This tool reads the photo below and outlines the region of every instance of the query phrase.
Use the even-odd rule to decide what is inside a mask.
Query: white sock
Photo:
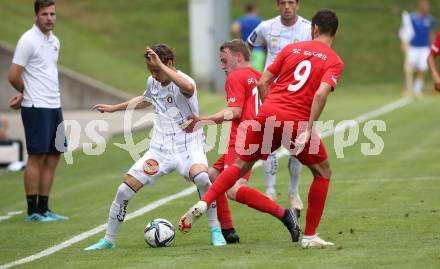
[[[276,176],[278,164],[278,160],[275,153],[271,153],[268,157],[267,160],[263,161],[264,176],[266,189],[266,193],[275,191],[276,181]]]
[[[207,172],[201,172],[195,176],[193,180],[199,192],[199,196],[202,197],[208,190],[211,185],[211,183],[209,179],[209,176]],[[210,228],[219,227],[220,225],[217,217],[217,213],[216,202],[214,201],[209,207],[207,211],[208,224]]]
[[[303,235],[303,239],[310,240],[316,238],[314,237],[318,237],[317,236],[316,232],[314,235]]]
[[[301,163],[297,158],[290,156],[288,164],[288,168],[290,176],[290,181],[289,192],[292,193],[298,193],[298,189],[300,176],[302,168],[302,164]]]
[[[127,208],[129,200],[134,196],[135,193],[127,184],[123,183],[119,186],[115,198],[110,208],[108,221],[108,225],[106,233],[104,239],[108,242],[113,244],[115,242],[115,238],[120,226],[124,219],[127,212]]]
[[[423,79],[417,78],[414,83],[414,93],[417,94],[421,94],[423,89],[424,83]]]

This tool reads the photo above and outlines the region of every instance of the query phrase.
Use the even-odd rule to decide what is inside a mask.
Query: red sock
[[[243,186],[238,189],[236,196],[236,201],[246,205],[259,211],[270,214],[276,218],[281,219],[285,213],[285,209],[262,193],[256,189],[248,186]]]
[[[316,234],[316,230],[320,222],[323,212],[324,208],[330,180],[322,177],[315,177],[310,187],[308,198],[308,206],[306,216],[306,224],[305,228],[304,235],[312,235]]]
[[[231,188],[240,177],[240,170],[236,165],[231,165],[226,169],[219,174],[215,181],[202,198],[201,200],[205,201],[209,205],[221,195],[223,195],[227,190]]]
[[[218,196],[216,200],[217,206],[217,215],[222,229],[229,229],[233,228],[233,225],[231,215],[228,204],[228,201],[225,194]]]

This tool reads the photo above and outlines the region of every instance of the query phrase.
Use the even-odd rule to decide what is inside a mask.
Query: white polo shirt
[[[51,31],[47,37],[35,24],[33,27],[22,35],[17,45],[12,62],[25,68],[22,77],[24,84],[24,90],[22,106],[24,107],[61,108],[59,85],[57,64],[60,47],[60,43],[57,37]]]
[[[247,42],[255,47],[260,46],[265,46],[267,50],[267,58],[266,56],[265,70],[273,62],[278,54],[287,44],[305,41],[312,40],[311,27],[311,22],[299,16],[295,24],[291,26],[285,26],[281,21],[281,16],[277,16],[277,17],[261,22],[248,37]]]

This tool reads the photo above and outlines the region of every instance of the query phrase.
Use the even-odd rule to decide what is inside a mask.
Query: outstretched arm
[[[111,113],[118,111],[121,111],[129,109],[136,109],[148,107],[150,104],[149,102],[145,101],[143,96],[137,96],[128,101],[121,103],[113,105],[105,104],[98,104],[92,107],[102,113],[106,112]]]
[[[218,112],[208,116],[203,117],[191,116],[187,122],[183,123],[182,129],[187,132],[191,132],[195,129],[198,129],[206,125],[220,124],[225,121],[231,121],[240,118],[242,113],[242,107],[227,107],[222,110]]]
[[[216,124],[220,124],[225,121],[231,121],[240,118],[242,113],[242,108],[240,107],[227,107],[222,110],[218,112],[208,116],[198,118],[201,120],[214,122]]]

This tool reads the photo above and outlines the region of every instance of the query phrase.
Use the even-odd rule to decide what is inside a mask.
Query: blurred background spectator
[[[258,16],[258,12],[256,4],[252,2],[247,2],[244,6],[245,15],[242,16],[235,21],[233,23],[231,27],[231,31],[234,38],[239,38],[246,42],[248,37],[252,32],[263,20]],[[265,58],[265,52],[263,47],[255,47],[252,52],[252,67],[261,72],[264,68]]]
[[[428,69],[427,59],[429,55],[431,40],[433,40],[435,27],[435,21],[432,15],[429,14],[430,6],[429,0],[418,0],[416,11],[409,14],[403,11],[402,20],[402,25],[399,34],[402,44],[402,48],[405,54],[405,61],[404,65],[405,75],[405,89],[402,95],[413,95],[417,98],[423,98],[423,92],[425,74]],[[414,73],[416,73],[416,77],[414,81]]]

